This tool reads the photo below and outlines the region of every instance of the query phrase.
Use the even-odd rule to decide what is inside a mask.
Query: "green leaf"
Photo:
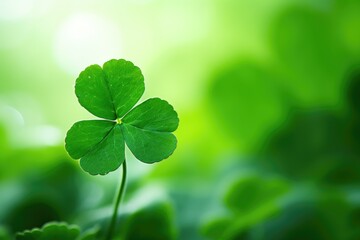
[[[119,118],[126,114],[139,100],[143,94],[145,89],[144,82],[144,78],[142,74],[140,69],[132,63],[125,60],[121,59],[119,60],[111,60],[105,63],[103,67],[108,83],[109,89],[111,93],[117,116]]]
[[[176,138],[171,132],[177,129],[179,122],[177,114],[174,110],[173,107],[164,100],[157,98],[153,98],[147,100],[134,108],[123,118],[123,131],[126,143],[136,158],[146,163],[152,163],[160,161],[170,156],[176,148],[177,142]]]
[[[289,188],[288,183],[279,178],[261,178],[255,175],[248,175],[239,179],[231,186],[224,199],[226,207],[230,210],[229,214],[217,219],[215,219],[204,226],[202,233],[212,239],[233,240],[244,239],[249,239],[248,230],[253,226],[269,218],[279,212],[280,205],[276,201],[288,192]]]
[[[93,120],[91,121],[82,121],[75,123],[71,129],[68,132],[66,139],[66,148],[72,158],[81,158],[80,163],[83,169],[93,175],[101,174],[101,176],[117,169],[125,159],[124,150],[125,146],[120,126],[114,123],[114,122],[98,120]]]
[[[99,65],[93,65],[88,67],[82,72],[80,74],[76,81],[75,92],[80,104],[90,112],[96,116],[103,118],[110,119],[116,119],[116,115],[113,103],[111,94],[109,90],[108,83],[106,80],[105,75],[103,71]]]
[[[347,182],[353,182],[359,179],[359,174],[355,170],[360,168],[357,160],[353,161],[351,155],[344,153],[349,151],[352,141],[350,137],[351,132],[355,133],[357,131],[349,131],[348,135],[344,133],[344,126],[351,125],[335,112],[330,111],[327,109],[314,109],[305,111],[295,111],[289,114],[287,121],[283,125],[283,127],[274,132],[269,140],[264,150],[264,154],[271,157],[271,161],[264,159],[263,164],[288,177],[294,179],[299,179],[326,180],[334,183]],[[348,139],[345,141],[345,134]],[[348,169],[345,171],[346,164]]]
[[[123,137],[120,126],[116,125],[102,141],[97,145],[87,154],[81,158],[80,163],[82,168],[87,172],[93,175],[99,174],[104,175],[108,173],[117,169],[122,163],[125,159],[125,145]]]
[[[96,227],[93,227],[89,229],[82,233],[82,235],[75,240],[96,240],[100,239],[98,237],[100,229],[100,227],[98,226],[94,226]]]
[[[87,172],[93,175],[99,174],[103,175],[115,170],[125,161],[125,142],[136,157],[146,163],[152,163],[160,161],[170,156],[176,148],[177,138],[171,133],[177,129],[179,122],[177,114],[172,106],[165,101],[158,98],[152,98],[131,109],[141,97],[144,91],[144,79],[140,69],[130,62],[122,59],[120,60],[111,60],[105,63],[102,70],[98,65],[92,65],[84,70],[76,81],[75,91],[81,105],[95,115],[112,121],[97,120],[91,121],[81,121],[74,124],[68,132],[65,140],[66,144],[66,149],[71,157],[75,159],[80,159],[80,165]]]
[[[141,129],[152,131],[165,132],[172,132],[176,130],[179,124],[179,120],[177,114],[171,105],[167,102],[159,98],[151,98],[137,106],[128,113],[122,120],[125,123]]]
[[[10,238],[8,231],[4,226],[0,225],[0,240],[9,240],[13,238]]]
[[[147,130],[135,127],[131,125],[123,123],[122,128],[125,140],[127,145],[136,158],[143,162],[148,163],[152,163],[157,162],[169,157],[173,152],[177,146],[177,142],[176,138],[172,133],[164,132],[160,132]]]
[[[340,100],[341,95],[339,90],[342,86],[343,75],[347,69],[349,57],[341,44],[340,35],[337,30],[338,26],[334,25],[333,16],[329,12],[303,6],[299,5],[292,5],[279,12],[269,26],[269,37],[270,43],[278,60],[286,72],[287,77],[282,79],[283,85],[288,93],[293,95],[297,100],[297,105],[302,104],[305,106],[320,106],[332,104],[336,105]]]
[[[122,59],[118,60],[113,59],[104,64],[103,69],[97,65],[93,65],[82,71],[76,81],[75,92],[80,104],[90,112],[99,117],[113,120],[121,117],[133,107],[143,94],[145,88],[144,85],[144,79],[140,69],[130,62]]]
[[[230,217],[222,217],[213,220],[205,224],[201,229],[204,236],[205,236],[209,239],[221,239],[226,230],[231,224],[234,220]]]
[[[227,63],[219,73],[215,75],[214,80],[210,88],[208,97],[211,106],[214,110],[218,124],[222,126],[229,136],[236,138],[238,143],[243,147],[248,148],[257,147],[264,135],[275,127],[282,121],[287,105],[283,100],[281,91],[277,83],[283,78],[268,67],[252,61],[242,60],[237,60],[232,63]]]
[[[41,229],[36,228],[31,230],[27,230],[16,235],[16,240],[76,240],[77,238],[80,234],[80,230],[78,226],[74,225],[69,225],[65,223],[60,223],[52,222],[54,223],[49,223],[44,225]]]
[[[235,182],[231,187],[226,195],[224,200],[227,207],[233,211],[237,213],[244,213],[253,211],[260,207],[264,205],[273,203],[280,197],[284,195],[289,189],[288,184],[282,180],[277,178],[267,179],[262,179],[255,175],[242,178]]]
[[[317,240],[360,239],[356,232],[359,228],[359,225],[354,225],[350,223],[351,219],[354,215],[354,209],[346,198],[342,192],[333,191],[329,189],[326,191],[308,191],[294,198],[285,205],[281,212],[267,221],[260,225],[258,229],[262,229],[258,239],[275,240],[301,239],[312,240]]]
[[[65,141],[66,144],[65,147],[71,157],[75,159],[78,159],[82,157],[86,154],[98,144],[107,136],[114,126],[115,124],[114,122],[98,120],[89,120],[87,121],[80,121],[75,123],[70,129],[67,134]]]

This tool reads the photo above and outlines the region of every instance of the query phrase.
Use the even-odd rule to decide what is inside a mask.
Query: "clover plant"
[[[112,218],[107,235],[107,239],[111,239],[115,226],[118,208],[124,191],[126,176],[125,143],[137,159],[145,163],[155,163],[169,157],[176,148],[177,140],[172,132],[177,129],[179,121],[177,114],[172,106],[167,102],[159,98],[151,98],[135,106],[143,94],[145,89],[143,76],[140,69],[132,63],[123,59],[113,60],[106,62],[102,67],[93,64],[82,71],[76,81],[75,92],[80,104],[91,113],[101,119],[79,121],[74,124],[67,133],[65,147],[70,156],[75,159],[80,159],[80,165],[82,169],[92,175],[105,175],[117,169],[122,165],[123,173],[119,191],[116,200]]]
[[[64,240],[96,240],[97,229],[96,228],[88,230],[88,231],[81,234],[80,228],[75,225],[69,225],[63,222],[51,222],[46,224],[41,228],[35,228],[31,230],[26,230],[16,234],[16,240],[55,240],[59,239]]]

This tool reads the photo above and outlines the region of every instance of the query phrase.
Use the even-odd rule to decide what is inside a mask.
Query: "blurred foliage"
[[[16,239],[19,240],[95,240],[98,238],[96,237],[97,231],[92,230],[80,236],[80,231],[79,227],[74,225],[70,225],[63,223],[52,222],[45,225],[40,229],[37,228],[30,230],[25,231],[17,234]]]
[[[127,222],[125,229],[124,239],[129,240],[171,240],[176,239],[176,233],[174,227],[174,222],[172,210],[170,205],[162,203],[154,203],[139,210],[132,215]]]
[[[263,205],[269,204],[271,205],[277,198],[285,193],[288,187],[286,183],[279,179],[262,179],[256,176],[250,176],[239,179],[230,189],[227,195],[225,195],[225,205],[232,211],[238,214],[243,215],[252,210]]]
[[[17,239],[22,240],[51,239],[57,239],[74,240],[79,236],[80,232],[79,228],[75,226],[70,226],[66,224],[62,223],[49,223],[45,225],[40,229],[33,229],[30,231],[26,231],[17,234]]]
[[[241,136],[241,140],[243,140],[240,144],[247,146],[252,146],[259,143],[260,136],[270,131],[283,116],[286,104],[282,98],[281,91],[276,86],[281,77],[262,67],[258,63],[250,62],[237,62],[229,64],[216,75],[209,92],[209,98],[217,116],[218,124],[224,124],[230,135]]]
[[[348,219],[350,211],[349,206],[340,196],[323,195],[320,199],[316,199],[310,200],[302,199],[302,201],[297,200],[285,207],[281,214],[266,222],[261,226],[263,229],[263,235],[268,239],[310,239],[352,239],[351,236],[355,231],[354,227],[348,224]]]
[[[297,112],[290,117],[286,126],[273,135],[271,140],[268,143],[264,155],[271,158],[272,166],[291,178],[301,177],[306,178],[313,178],[318,179],[330,172],[337,169],[339,164],[345,161],[356,163],[357,161],[352,159],[352,155],[346,153],[347,149],[343,146],[344,140],[344,125],[340,119],[333,113],[322,110],[317,111],[303,112]],[[267,159],[265,164],[270,162]],[[350,170],[355,166],[351,165]],[[357,169],[353,169],[355,173]],[[341,178],[338,180],[346,180]]]
[[[279,211],[279,207],[277,203],[278,199],[287,193],[289,189],[288,185],[284,180],[276,178],[261,178],[255,175],[253,176],[250,175],[237,180],[230,188],[225,196],[224,203],[226,207],[230,210],[230,214],[219,219],[215,219],[203,228],[203,233],[212,239],[247,239],[248,231],[250,227],[266,219]]]
[[[7,230],[4,228],[0,226],[0,239],[3,240],[7,240],[11,239]]]
[[[64,161],[62,164],[50,170],[44,171],[40,171],[40,173],[32,174],[18,180],[21,188],[17,189],[15,196],[18,196],[16,200],[6,198],[2,199],[2,205],[7,206],[7,210],[4,215],[0,215],[2,222],[10,226],[12,231],[19,231],[35,227],[39,227],[49,221],[67,219],[75,212],[83,200],[79,190],[83,186],[80,181],[84,181],[73,166],[68,161]],[[71,199],[71,204],[69,205],[68,200]]]
[[[339,102],[339,91],[340,81],[348,63],[349,56],[340,43],[337,32],[333,30],[334,25],[331,13],[318,10],[303,6],[292,6],[287,9],[282,10],[272,23],[270,29],[270,43],[273,47],[278,62],[286,75],[284,84],[288,92],[296,98],[297,102],[310,106],[315,102],[318,104],[333,104]]]
[[[45,147],[43,148],[16,150],[9,149],[9,153],[19,155],[16,160],[21,161],[25,160],[29,161],[28,166],[39,167],[26,169],[20,168],[15,169],[22,174],[14,179],[14,172],[4,176],[8,177],[8,181],[3,181],[0,185],[0,203],[2,207],[2,211],[0,211],[0,222],[8,231],[12,233],[41,226],[47,222],[73,219],[77,212],[82,209],[84,211],[95,203],[99,202],[97,196],[88,196],[97,192],[98,184],[84,176],[68,157],[64,155],[63,148],[53,148]],[[111,192],[103,197],[106,202],[110,203],[114,194]],[[44,154],[38,154],[43,152]]]

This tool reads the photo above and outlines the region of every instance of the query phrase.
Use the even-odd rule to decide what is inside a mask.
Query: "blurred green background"
[[[128,154],[128,183],[125,197],[120,209],[117,235],[126,240],[200,240],[205,239],[228,240],[337,240],[360,240],[360,0],[208,0],[189,1],[161,0],[78,0],[0,0],[0,240],[16,232],[40,226],[49,221],[64,221],[81,226],[84,230],[97,226],[105,226],[111,214],[113,198],[120,178],[120,170],[105,176],[90,176],[81,170],[77,161],[70,159],[64,148],[65,133],[76,120],[95,118],[78,104],[74,91],[75,78],[89,64],[101,64],[112,58],[124,58],[133,62],[143,70],[146,88],[144,99],[157,96],[167,100],[174,106],[180,116],[180,125],[177,131],[178,148],[170,158],[154,165],[141,164]]]

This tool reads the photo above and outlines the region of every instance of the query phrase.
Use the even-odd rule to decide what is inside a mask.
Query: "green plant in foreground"
[[[124,191],[126,176],[125,143],[136,158],[145,163],[154,163],[162,160],[170,156],[176,148],[177,142],[176,137],[171,133],[177,129],[179,121],[177,114],[170,104],[160,98],[151,98],[134,107],[143,94],[145,89],[143,76],[140,69],[131,62],[121,59],[119,60],[111,60],[105,63],[102,68],[98,65],[92,65],[82,71],[76,81],[75,92],[80,104],[90,112],[101,119],[97,120],[89,120],[76,122],[67,133],[66,140],[66,149],[71,157],[75,159],[80,159],[80,164],[83,170],[93,175],[104,175],[119,168],[122,163],[123,167],[122,179],[106,239],[111,239],[115,226],[119,204]]]
[[[21,232],[16,235],[16,240],[55,240],[59,239],[64,240],[96,240],[97,229],[95,228],[88,231],[82,234],[79,227],[75,225],[69,225],[66,223],[52,222],[44,225],[41,229],[37,228],[31,230],[27,230],[23,232]]]

